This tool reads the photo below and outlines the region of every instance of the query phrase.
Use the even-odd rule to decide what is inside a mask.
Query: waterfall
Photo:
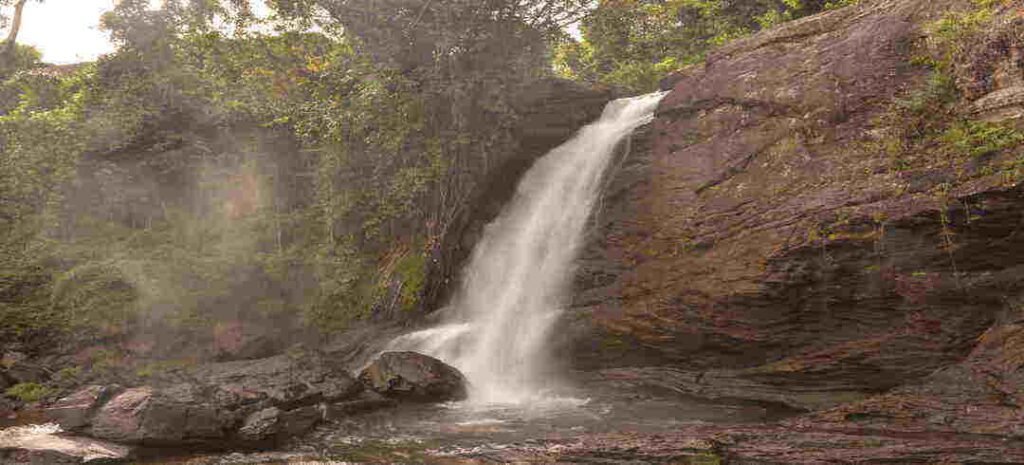
[[[584,127],[571,139],[539,159],[524,176],[513,199],[496,220],[487,226],[464,272],[462,285],[446,312],[446,324],[402,336],[391,343],[390,349],[413,350],[434,356],[460,369],[470,382],[470,402],[485,404],[523,403],[537,400],[549,385],[544,374],[549,357],[545,347],[570,290],[574,262],[580,249],[588,219],[599,196],[603,177],[618,144],[636,128],[651,121],[654,111],[664,94],[657,93],[612,101],[605,108],[599,120]]]

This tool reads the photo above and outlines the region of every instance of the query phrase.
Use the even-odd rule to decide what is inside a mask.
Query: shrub
[[[39,384],[31,383],[19,383],[9,388],[5,391],[5,395],[9,397],[14,398],[26,403],[32,403],[37,402],[54,392],[49,388]]]
[[[1004,150],[1018,146],[1024,142],[1024,133],[1012,127],[1002,124],[977,121],[964,120],[953,125],[945,131],[941,137],[942,142],[960,155],[974,159],[996,154]]]

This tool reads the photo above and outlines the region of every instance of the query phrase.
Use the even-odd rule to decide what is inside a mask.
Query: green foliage
[[[934,47],[944,51],[944,55],[938,63],[944,67],[952,64],[957,57],[962,57],[970,43],[968,39],[978,33],[984,26],[993,20],[993,7],[998,1],[975,0],[977,8],[970,11],[962,12],[955,11],[946,13],[944,17],[929,26],[928,31]]]
[[[74,326],[98,327],[108,325],[124,325],[133,318],[134,303],[137,297],[135,288],[130,284],[116,262],[106,261],[97,262],[89,261],[56,275],[52,290],[52,305],[61,308],[67,308],[69,322]]]
[[[803,6],[800,0],[783,0],[785,8],[781,10],[775,9],[770,9],[764,13],[753,18],[762,29],[770,28],[777,25],[794,19],[794,14],[802,10]]]
[[[965,90],[960,88],[957,77],[961,63],[970,61],[969,50],[975,39],[993,19],[994,7],[999,1],[976,1],[974,9],[949,13],[928,27],[929,38],[922,53],[912,58],[912,64],[929,69],[927,77],[922,84],[894,101],[891,109],[876,121],[880,129],[875,132],[884,135],[878,142],[878,148],[891,158],[893,169],[898,171],[943,166],[950,168],[959,176],[978,174],[991,174],[996,167],[988,166],[990,158],[1020,147],[1024,142],[1024,133],[1012,125],[966,119],[957,110]],[[1006,167],[1007,172],[1017,172],[1016,163],[1011,161]]]
[[[70,366],[59,369],[54,375],[54,381],[60,384],[68,385],[69,384],[74,384],[81,374],[83,369],[79,366]]]
[[[426,256],[421,253],[408,253],[396,264],[395,275],[402,282],[402,286],[400,294],[400,308],[406,311],[410,311],[414,310],[420,295],[423,290],[426,279]]]
[[[963,120],[954,124],[942,134],[941,140],[946,146],[950,147],[960,155],[971,159],[975,159],[998,153],[1011,148],[1017,147],[1024,143],[1024,134],[1018,129],[1009,125],[979,121]]]
[[[26,403],[32,403],[37,402],[50,395],[53,391],[49,388],[40,384],[39,383],[20,383],[10,387],[5,392],[6,396],[19,400]]]
[[[648,92],[656,89],[658,81],[669,72],[684,66],[701,62],[710,49],[764,28],[820,11],[828,5],[817,2],[806,3],[799,0],[758,0],[751,2],[728,2],[720,0],[669,0],[662,2],[650,2],[639,0],[603,0],[582,23],[582,41],[564,38],[555,45],[553,59],[555,70],[564,77],[621,86],[637,92]],[[834,8],[851,2],[839,4],[831,4]]]
[[[823,9],[827,11],[846,7],[854,5],[859,3],[859,0],[828,0],[824,5]]]

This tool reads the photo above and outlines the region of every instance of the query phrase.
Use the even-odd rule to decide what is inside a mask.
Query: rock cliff
[[[668,93],[649,127],[635,135],[610,183],[582,262],[568,325],[575,367],[600,371],[608,378],[712,399],[743,399],[819,413],[793,420],[792,424],[915,431],[993,434],[1020,439],[1024,405],[1022,295],[1024,195],[1016,168],[1020,147],[964,161],[947,159],[941,147],[927,147],[899,160],[886,146],[887,134],[902,122],[892,116],[900,101],[928,86],[934,69],[917,65],[936,39],[932,24],[978,6],[971,1],[871,1],[796,21],[721,48],[701,66],[684,69],[662,82]],[[1021,112],[1017,89],[1023,77],[1019,8],[997,6],[992,26],[962,44],[971,60],[952,64],[959,93],[954,119],[997,121],[1011,125]]]

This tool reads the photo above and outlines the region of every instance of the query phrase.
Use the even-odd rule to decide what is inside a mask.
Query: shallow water
[[[482,405],[471,403],[425,404],[404,404],[399,407],[358,415],[322,425],[305,437],[283,446],[278,452],[192,456],[139,462],[148,465],[221,465],[247,463],[283,464],[329,462],[463,463],[467,455],[476,456],[509,449],[543,449],[547,443],[610,433],[621,434],[648,434],[667,433],[695,423],[759,423],[769,419],[770,413],[759,407],[707,403],[672,397],[612,398],[588,398],[584,396],[554,396],[522,407],[509,405]]]

